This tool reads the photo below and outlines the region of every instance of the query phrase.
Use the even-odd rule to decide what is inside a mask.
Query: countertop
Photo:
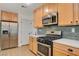
[[[75,40],[63,38],[61,39],[55,40],[52,42],[63,44],[71,46],[77,48],[79,48],[79,40]]]
[[[31,35],[29,36],[38,37],[44,37],[46,35]]]

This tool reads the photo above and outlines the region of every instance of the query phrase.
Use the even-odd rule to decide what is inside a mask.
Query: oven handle
[[[38,42],[38,44],[40,44],[49,48],[52,48],[50,47],[52,46],[48,45]]]

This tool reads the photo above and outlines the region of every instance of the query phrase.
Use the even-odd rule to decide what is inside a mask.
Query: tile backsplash
[[[45,31],[52,30],[62,30],[63,35],[63,39],[64,38],[72,39],[79,40],[79,26],[71,26],[65,27],[61,27],[54,25],[56,26],[47,26],[43,28],[38,29],[38,34],[45,34],[47,32]]]

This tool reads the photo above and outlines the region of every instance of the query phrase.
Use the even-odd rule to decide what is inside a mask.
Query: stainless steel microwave
[[[58,19],[58,13],[56,12],[52,12],[54,13],[51,13],[43,17],[42,20],[43,25],[51,25],[59,23],[58,22],[57,17]]]

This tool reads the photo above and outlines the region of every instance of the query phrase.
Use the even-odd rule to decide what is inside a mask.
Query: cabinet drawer
[[[53,43],[54,47],[60,49],[60,50],[68,52],[73,54],[79,56],[79,49],[77,48],[72,47],[67,45],[65,45],[58,43]]]
[[[53,50],[53,56],[75,56],[72,54],[59,49],[54,47]]]

